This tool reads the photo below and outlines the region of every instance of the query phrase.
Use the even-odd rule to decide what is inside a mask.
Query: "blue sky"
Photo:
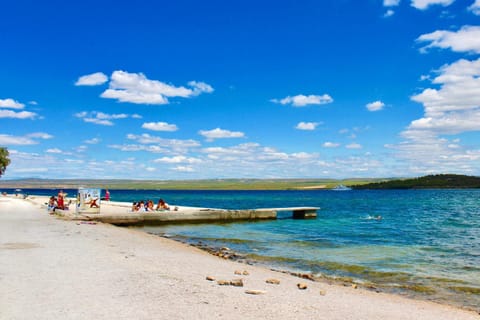
[[[34,1],[0,1],[0,145],[9,149],[12,162],[2,179],[33,177],[54,178],[200,179],[205,178],[327,178],[417,176],[435,173],[480,174],[480,0],[395,0],[243,1]]]

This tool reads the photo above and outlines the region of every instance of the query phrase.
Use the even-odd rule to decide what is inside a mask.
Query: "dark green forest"
[[[431,175],[409,179],[391,180],[387,181],[350,186],[355,189],[427,189],[432,188],[436,189],[443,188],[480,188],[480,177],[462,175],[448,174],[439,174],[437,175]]]

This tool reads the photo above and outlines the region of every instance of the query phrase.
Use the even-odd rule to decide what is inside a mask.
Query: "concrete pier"
[[[56,210],[55,213],[70,219],[78,220],[95,221],[117,225],[153,225],[179,223],[231,222],[236,221],[251,221],[260,220],[277,219],[278,212],[291,212],[294,219],[316,218],[318,207],[298,207],[276,208],[245,209],[235,210],[212,208],[191,207],[170,205],[170,210],[153,211],[143,212],[132,212],[130,203],[123,202],[105,201],[101,203],[100,213],[76,213],[76,204],[72,201],[68,210]],[[33,201],[46,208],[47,197],[28,197]]]

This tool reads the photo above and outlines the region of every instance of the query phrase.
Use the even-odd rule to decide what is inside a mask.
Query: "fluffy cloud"
[[[31,138],[42,139],[52,139],[53,137],[53,136],[47,133],[40,132],[36,132],[36,133],[27,134],[26,136]]]
[[[412,0],[411,3],[412,6],[418,9],[423,10],[424,10],[433,5],[437,5],[448,6],[454,2],[456,0]]]
[[[197,147],[201,144],[194,140],[189,139],[189,140],[166,139],[159,137],[153,136],[149,134],[144,134],[138,135],[132,134],[128,134],[127,139],[133,140],[139,143],[144,144],[155,144],[171,148],[184,148]]]
[[[59,154],[63,153],[63,151],[57,148],[52,148],[48,149],[44,152],[49,153]]]
[[[480,26],[465,26],[456,32],[441,30],[435,31],[431,33],[422,35],[417,40],[417,42],[429,42],[428,45],[421,48],[421,52],[425,52],[430,48],[438,48],[445,49],[449,48],[453,51],[458,52],[469,52],[480,53]]]
[[[468,7],[469,10],[476,15],[480,15],[480,0],[475,0],[475,1],[472,5]]]
[[[101,112],[94,111],[90,112],[83,111],[75,114],[75,117],[82,119],[84,122],[107,126],[112,126],[115,124],[110,120],[123,119],[130,117],[134,117],[126,114],[108,114]]]
[[[299,122],[295,128],[299,130],[315,130],[319,123],[315,122]]]
[[[23,109],[25,105],[17,101],[10,98],[6,98],[8,99],[0,99],[0,108],[21,109]]]
[[[480,131],[480,59],[472,61],[461,59],[454,63],[442,67],[439,72],[438,76],[434,78],[432,82],[440,85],[440,89],[428,88],[419,94],[412,96],[412,100],[423,104],[425,112],[424,117],[412,122],[404,135],[411,135],[413,131],[419,131],[417,130],[432,132],[436,134],[453,134],[468,131]]]
[[[91,139],[85,140],[84,143],[91,144],[98,144],[101,140],[98,138],[93,138]]]
[[[187,153],[190,149],[195,148],[200,146],[200,143],[194,140],[188,139],[189,140],[166,139],[148,134],[134,135],[136,134],[128,134],[127,139],[137,142],[133,144],[109,145],[108,147],[119,150],[127,152],[132,152],[143,151],[153,153],[158,153],[178,155]]]
[[[329,142],[325,142],[324,144],[323,142],[323,147],[328,148],[336,148],[340,146],[340,144],[339,143]]]
[[[394,15],[395,11],[394,11],[390,9],[386,11],[384,15],[385,18],[390,17]]]
[[[383,5],[387,7],[392,6],[398,6],[400,2],[400,0],[384,0],[383,3]]]
[[[98,73],[95,73],[79,77],[75,84],[77,86],[94,86],[103,84],[107,82],[108,78],[105,74],[101,72],[96,72]]]
[[[375,101],[367,104],[366,107],[369,111],[378,111],[382,110],[385,105],[383,102],[379,101]]]
[[[327,94],[319,95],[310,95],[306,96],[306,95],[301,94],[294,96],[288,96],[282,99],[272,99],[271,102],[278,103],[284,105],[290,104],[296,107],[301,107],[309,105],[318,105],[332,103],[333,99]]]
[[[173,157],[164,157],[156,159],[152,162],[159,163],[166,163],[171,164],[186,163],[191,164],[196,163],[200,163],[202,162],[200,159],[191,157],[179,156],[175,156]]]
[[[109,84],[109,88],[101,94],[101,97],[115,99],[121,102],[128,102],[138,104],[149,104],[154,105],[169,104],[168,98],[173,97],[180,97],[187,98],[198,95],[202,93],[209,93],[213,92],[213,88],[209,85],[203,82],[190,81],[188,85],[192,88],[187,88],[182,86],[178,87],[156,80],[151,80],[141,73],[130,73],[123,71],[114,71],[111,76],[111,80]]]
[[[0,134],[0,145],[7,145],[5,146],[14,145],[31,145],[39,143],[30,138],[26,137],[8,135],[4,134]]]
[[[0,145],[7,145],[5,146],[14,145],[31,145],[38,144],[38,141],[34,140],[36,139],[49,139],[54,137],[48,134],[39,132],[40,133],[36,133],[28,134],[24,136],[15,136],[3,134],[0,134]]]
[[[405,140],[396,145],[387,145],[387,147],[398,151],[398,158],[410,160],[411,166],[409,171],[422,173],[437,172],[456,172],[471,173],[478,165],[480,158],[480,150],[469,150],[461,146],[459,138],[448,139],[447,135],[456,135],[466,132],[480,131],[480,59],[471,61],[462,59],[449,65],[445,65],[437,72],[437,76],[433,78],[432,83],[440,88],[427,88],[420,93],[411,97],[412,100],[422,104],[424,108],[424,116],[411,122],[401,135]]]
[[[178,129],[178,127],[174,124],[169,124],[165,122],[147,122],[149,123],[144,123],[142,126],[142,128],[155,131],[177,131]]]
[[[348,149],[360,149],[363,147],[360,144],[356,143],[352,143],[345,146]]]
[[[23,119],[34,119],[38,116],[36,113],[27,111],[16,112],[11,110],[0,110],[0,118],[4,118]]]
[[[193,95],[198,95],[202,93],[211,93],[215,90],[211,86],[203,82],[191,81],[187,83],[189,84],[188,85],[193,88]]]
[[[203,136],[208,140],[206,141],[212,141],[216,139],[231,138],[241,138],[245,136],[243,132],[225,130],[220,128],[215,128],[217,129],[207,130],[201,130],[200,129],[199,134]]]
[[[192,167],[188,166],[177,166],[171,169],[171,170],[179,172],[195,172],[195,171]]]

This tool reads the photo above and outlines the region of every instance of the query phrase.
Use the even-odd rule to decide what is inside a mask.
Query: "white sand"
[[[314,282],[260,268],[221,259],[189,246],[138,231],[101,224],[88,224],[78,221],[68,221],[49,215],[37,205],[25,200],[8,197],[0,197],[0,319],[226,319],[449,319],[480,319],[476,313],[428,302],[412,300],[397,296]],[[227,280],[243,278],[245,287],[221,286],[205,279],[208,275]],[[262,295],[249,295],[245,293],[248,288],[267,291]],[[269,278],[275,278],[281,281],[280,285],[271,285],[264,282]],[[235,270],[247,270],[251,275],[243,276],[233,275]],[[300,282],[308,283],[308,289],[300,290],[295,286]],[[322,289],[327,295],[320,295]]]

